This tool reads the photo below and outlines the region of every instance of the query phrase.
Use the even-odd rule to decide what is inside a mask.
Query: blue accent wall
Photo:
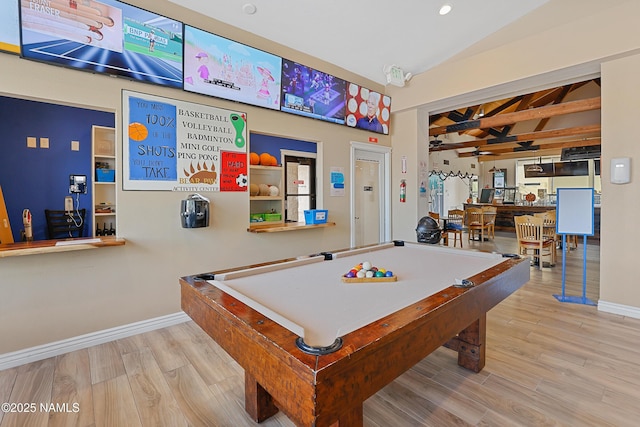
[[[313,142],[304,141],[286,138],[255,133],[250,133],[250,151],[259,154],[266,152],[274,156],[280,162],[281,157],[280,152],[281,149],[315,153],[317,152],[317,144]]]
[[[87,175],[88,193],[79,195],[79,209],[86,208],[85,236],[90,236],[93,228],[91,221],[92,205],[92,184],[91,133],[92,125],[115,127],[115,115],[110,113],[47,103],[0,96],[0,182],[4,195],[14,240],[19,243],[23,229],[22,216],[23,209],[30,209],[32,216],[33,240],[46,240],[46,223],[44,209],[64,210],[64,197],[69,195],[69,174]],[[36,148],[27,148],[27,137],[36,138]],[[49,148],[41,148],[41,138],[49,138]],[[79,151],[71,151],[71,141],[79,141]],[[75,204],[76,196],[72,194]]]

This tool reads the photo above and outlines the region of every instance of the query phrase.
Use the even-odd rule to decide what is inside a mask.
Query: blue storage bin
[[[305,219],[305,223],[308,225],[313,224],[323,224],[327,222],[328,210],[304,210]]]
[[[109,169],[96,169],[96,182],[115,182],[115,170]]]

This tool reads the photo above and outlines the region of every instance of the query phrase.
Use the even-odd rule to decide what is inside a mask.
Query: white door
[[[390,152],[389,147],[380,147],[363,144],[352,143],[352,165],[351,169],[352,195],[352,213],[351,246],[361,246],[389,241],[391,235],[389,222],[390,202],[389,172],[388,168]]]

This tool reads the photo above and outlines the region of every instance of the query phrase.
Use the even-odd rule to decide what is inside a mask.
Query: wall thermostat
[[[624,184],[630,182],[630,158],[627,157],[623,158],[611,158],[611,183],[616,184]]]

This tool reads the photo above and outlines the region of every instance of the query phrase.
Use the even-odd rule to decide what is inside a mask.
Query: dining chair
[[[459,209],[453,209],[448,211],[447,216],[447,223],[444,232],[447,236],[447,242],[448,240],[448,234],[451,233],[453,234],[454,242],[453,246],[455,247],[459,237],[461,249],[463,247],[462,238],[463,231],[464,227],[464,211]]]
[[[63,210],[53,210],[45,209],[45,215],[47,226],[47,239],[55,239],[75,237],[84,237],[85,223],[86,209],[73,210],[68,212]]]
[[[471,207],[467,207],[464,212],[465,212],[465,224],[467,228],[469,241],[476,238],[474,237],[478,234],[482,242],[484,239],[483,212],[481,208]]]
[[[533,214],[533,216],[542,218],[544,224],[543,229],[543,233],[546,238],[552,238],[557,247],[559,242],[558,241],[558,237],[556,233],[556,209],[542,212],[537,212]]]
[[[573,250],[578,248],[578,236],[576,235],[566,235],[566,250],[568,251]]]
[[[487,237],[490,238],[495,239],[495,224],[497,213],[497,207],[493,206],[482,206],[483,216],[483,227],[487,232]]]
[[[542,218],[531,215],[523,215],[521,216],[515,216],[514,220],[518,245],[518,251],[519,255],[527,255],[529,251],[533,251],[533,255],[534,261],[537,257],[539,264],[539,268],[542,269],[543,262],[541,257],[546,256],[550,257],[549,265],[555,265],[556,256],[555,243],[554,239],[544,236],[544,222]]]

